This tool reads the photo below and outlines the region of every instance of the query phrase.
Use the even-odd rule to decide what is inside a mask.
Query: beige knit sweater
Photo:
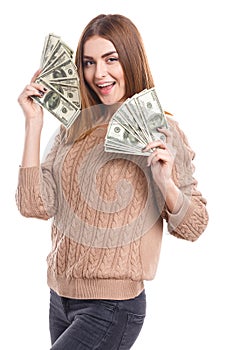
[[[17,204],[21,214],[27,217],[33,217],[47,220],[53,217],[51,226],[52,248],[47,258],[48,268],[48,285],[60,295],[75,298],[127,299],[137,296],[144,288],[143,281],[154,279],[160,254],[164,220],[166,222],[168,231],[175,236],[194,242],[205,229],[208,221],[205,200],[197,189],[197,182],[193,176],[194,169],[192,162],[194,155],[188,144],[186,137],[174,120],[169,119],[170,128],[173,133],[173,146],[176,150],[175,164],[173,171],[173,179],[183,194],[183,204],[178,213],[171,214],[167,209],[162,196],[152,179],[150,169],[146,165],[146,157],[115,154],[104,152],[104,140],[108,124],[99,125],[91,130],[85,137],[80,137],[73,143],[66,142],[61,132],[58,134],[51,150],[41,167],[20,168],[17,192]]]

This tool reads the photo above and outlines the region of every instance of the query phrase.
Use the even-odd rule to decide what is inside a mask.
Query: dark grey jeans
[[[50,299],[50,312],[49,316],[50,322],[50,332],[52,345],[51,350],[129,350],[136,340],[141,330],[144,321],[146,309],[146,296],[144,291],[136,298],[128,300],[91,300],[71,299],[58,296],[55,292],[51,290]]]

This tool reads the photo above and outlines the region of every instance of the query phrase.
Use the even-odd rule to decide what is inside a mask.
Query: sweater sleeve
[[[53,174],[53,165],[60,142],[60,133],[56,135],[55,140],[52,147],[45,160],[39,167],[20,167],[19,171],[17,191],[16,192],[16,204],[21,214],[26,217],[32,217],[47,220],[52,217],[53,217],[56,212],[57,208],[56,183]]]
[[[172,121],[170,126],[173,133],[173,146],[176,152],[175,160],[173,170],[173,179],[175,183],[181,191],[183,196],[183,203],[178,212],[172,213],[165,207],[163,212],[163,216],[166,220],[168,224],[168,231],[173,235],[179,238],[191,241],[195,241],[204,231],[208,223],[208,213],[206,207],[207,202],[200,192],[197,188],[198,182],[193,176],[195,169],[193,161],[195,154],[190,147],[186,136],[179,127],[177,122]]]

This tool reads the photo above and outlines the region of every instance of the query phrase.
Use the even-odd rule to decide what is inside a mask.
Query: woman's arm
[[[18,186],[16,196],[16,202],[19,210],[22,215],[28,217],[34,217],[42,219],[47,219],[54,215],[56,208],[56,185],[52,173],[52,161],[47,162],[42,168],[40,165],[40,147],[41,133],[43,125],[43,108],[30,97],[35,96],[41,97],[45,92],[43,86],[34,82],[40,71],[37,71],[33,77],[30,84],[27,85],[19,96],[18,101],[23,111],[25,118],[25,137],[23,153],[21,166],[19,170]],[[55,154],[54,149],[52,154]],[[58,144],[58,137],[56,141]]]
[[[22,167],[28,167],[39,166],[40,162],[40,143],[41,133],[43,125],[43,108],[30,97],[35,96],[41,97],[45,92],[43,86],[34,82],[40,71],[38,70],[34,75],[31,80],[30,84],[27,85],[19,96],[18,101],[23,111],[25,118],[25,137],[23,154],[21,163]]]
[[[208,221],[208,214],[206,208],[206,201],[197,189],[197,182],[193,175],[194,171],[194,167],[192,163],[194,157],[194,153],[190,148],[186,137],[180,129],[176,121],[170,121],[170,126],[169,130],[165,129],[161,130],[166,136],[167,140],[166,144],[160,141],[156,141],[149,144],[145,150],[154,149],[153,153],[148,158],[148,164],[151,168],[153,179],[162,194],[165,201],[165,207],[162,216],[168,221],[168,229],[170,233],[180,238],[186,239],[194,242],[206,228]]]

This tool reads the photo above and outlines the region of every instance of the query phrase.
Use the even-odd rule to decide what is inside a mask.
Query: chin
[[[121,98],[117,99],[109,98],[102,98],[101,101],[104,105],[108,106],[115,105],[115,104],[122,103],[123,99]]]
[[[104,105],[109,106],[113,105],[114,104],[118,102],[112,99],[103,99],[102,97],[101,101]]]
[[[107,106],[111,106],[116,104],[118,102],[114,102],[110,101],[112,102],[108,101],[110,102],[102,101],[103,104]]]

